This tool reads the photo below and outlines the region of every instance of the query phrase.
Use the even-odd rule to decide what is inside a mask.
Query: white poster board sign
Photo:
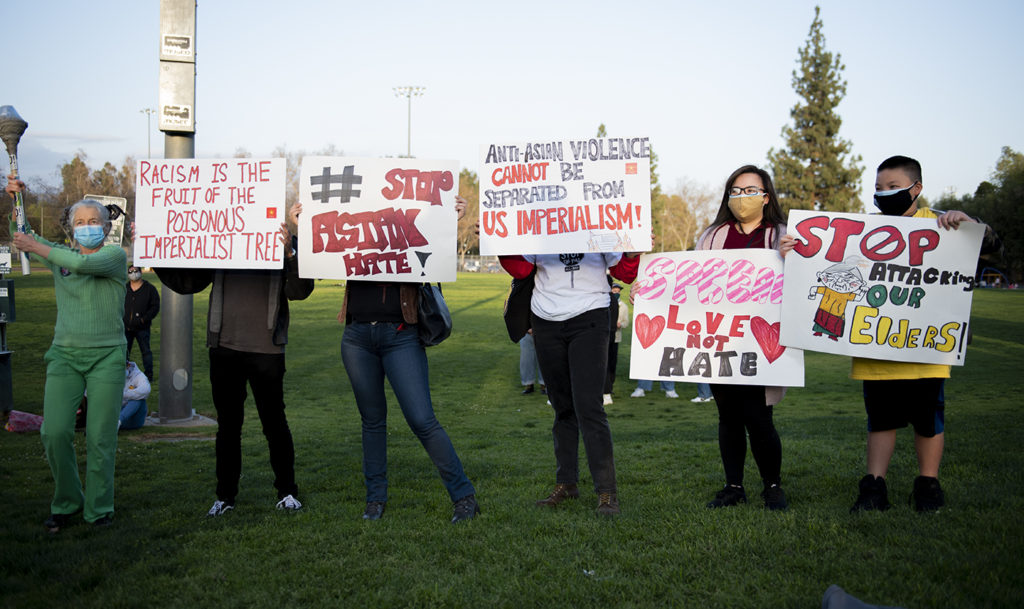
[[[304,209],[299,219],[299,270],[302,277],[359,280],[413,282],[455,281],[456,277],[457,217],[454,200],[458,192],[459,162],[400,158],[306,157],[302,161],[299,196]]]
[[[744,249],[662,253],[641,255],[635,295],[630,368],[630,378],[705,383],[802,387],[804,383],[803,352],[799,349],[783,346],[779,340],[784,278],[782,258],[775,250]]]
[[[650,193],[650,138],[607,138],[483,145],[480,154],[480,250],[482,255],[521,254],[555,254],[569,252],[615,252],[646,251],[651,249]]]
[[[792,210],[789,217],[789,232],[800,242],[787,257],[781,342],[785,345],[836,354],[895,361],[953,365],[963,365],[977,261],[985,228],[980,224],[963,222],[957,230],[944,230],[932,219]]]
[[[285,217],[285,159],[232,158],[205,160],[182,159],[144,160],[138,162],[136,186],[136,231],[133,264],[149,267],[267,269],[282,269],[284,252],[278,230]]]

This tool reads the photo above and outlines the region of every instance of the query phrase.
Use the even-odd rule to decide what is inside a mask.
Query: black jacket
[[[126,288],[123,323],[127,331],[150,330],[151,323],[160,311],[160,300],[158,292],[155,287],[146,280],[142,280],[142,286],[136,291],[131,288],[130,281]]]

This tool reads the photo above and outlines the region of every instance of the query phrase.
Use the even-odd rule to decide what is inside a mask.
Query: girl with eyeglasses
[[[766,509],[783,510],[787,508],[786,497],[781,488],[781,442],[773,422],[773,406],[782,400],[786,388],[745,385],[711,384],[711,388],[719,413],[719,445],[726,476],[726,485],[706,506],[712,508],[733,506],[746,501],[743,476],[748,434],[752,453],[763,481],[762,496]],[[752,165],[745,165],[732,173],[726,182],[720,209],[712,225],[703,232],[697,243],[697,250],[761,248],[778,249],[780,239],[786,232],[784,218],[770,175],[764,170]]]

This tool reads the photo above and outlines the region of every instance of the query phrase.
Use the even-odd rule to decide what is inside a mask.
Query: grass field
[[[51,536],[43,529],[53,485],[37,434],[0,433],[0,605],[7,607],[443,607],[819,607],[825,587],[835,582],[866,602],[907,607],[1018,607],[1024,600],[1024,453],[1020,449],[1024,418],[1024,293],[981,291],[974,296],[974,336],[965,367],[955,369],[947,388],[947,448],[941,472],[948,506],[935,514],[916,514],[906,502],[916,470],[910,431],[901,433],[888,480],[895,508],[885,513],[848,514],[864,464],[865,421],[858,383],[848,380],[848,358],[806,353],[807,387],[791,390],[775,414],[783,446],[783,484],[792,506],[786,513],[768,513],[756,502],[724,511],[703,507],[723,482],[713,404],[691,404],[694,386],[679,384],[682,400],[669,400],[657,390],[644,399],[629,399],[628,334],[623,341],[614,403],[608,410],[615,443],[622,516],[613,520],[596,518],[592,493],[558,511],[537,509],[532,502],[548,493],[554,480],[550,409],[541,395],[519,396],[518,348],[505,337],[500,311],[508,280],[505,275],[465,275],[445,289],[455,324],[454,336],[429,352],[435,407],[477,489],[483,515],[459,526],[449,526],[451,506],[435,470],[395,407],[392,411],[389,442],[390,503],[381,522],[361,521],[363,505],[359,419],[339,356],[341,329],[335,318],[344,290],[334,281],[320,281],[311,299],[293,305],[285,392],[297,453],[297,478],[304,507],[299,513],[278,513],[264,439],[251,403],[243,438],[243,477],[236,511],[215,520],[204,517],[214,498],[213,428],[146,428],[119,436],[115,525],[101,529],[81,524]],[[55,314],[51,277],[41,272],[16,279],[17,321],[9,326],[17,410],[42,412],[43,355],[50,342]],[[195,298],[195,408],[213,417],[204,344],[205,292]],[[748,457],[747,488],[760,491],[757,471]]]

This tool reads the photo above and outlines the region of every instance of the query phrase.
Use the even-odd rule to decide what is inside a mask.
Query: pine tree
[[[769,151],[768,157],[781,205],[786,212],[791,209],[810,209],[839,212],[854,212],[863,210],[860,200],[861,156],[851,154],[852,144],[838,136],[842,120],[834,110],[846,94],[846,81],[839,76],[844,69],[838,53],[834,55],[826,49],[819,7],[815,7],[815,14],[806,43],[799,51],[799,71],[793,70],[792,87],[802,99],[790,112],[794,124],[783,127],[782,134],[786,144],[786,149]]]

